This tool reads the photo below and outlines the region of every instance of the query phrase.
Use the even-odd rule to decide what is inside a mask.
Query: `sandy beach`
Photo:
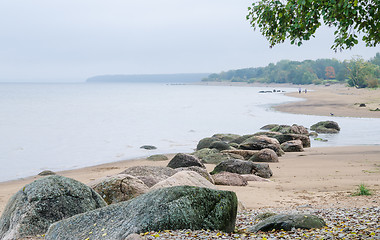
[[[314,207],[355,206],[379,206],[380,184],[380,145],[373,146],[357,146],[318,148],[307,148],[303,153],[287,153],[279,159],[279,163],[271,163],[270,166],[274,174],[270,182],[251,182],[245,187],[235,187],[219,186],[219,189],[235,191],[240,201],[249,209],[272,208],[289,208],[310,205]],[[380,106],[380,90],[358,89],[348,88],[340,85],[328,86],[308,86],[308,90],[313,90],[305,94],[289,93],[290,96],[306,98],[305,101],[284,105],[276,106],[277,110],[287,112],[318,115],[329,115],[333,112],[335,116],[370,117],[380,117],[380,111],[369,111]],[[68,171],[58,172],[58,174],[87,183],[98,178],[119,173],[129,167],[139,165],[151,165],[166,166],[169,161],[154,162],[143,159],[137,159],[105,164]],[[2,213],[9,198],[26,184],[40,177],[33,177],[0,183],[0,214]],[[373,191],[373,196],[361,196],[355,197],[351,196],[359,184],[364,184]],[[365,103],[367,107],[359,107],[357,103]],[[215,165],[207,165],[207,168],[211,171]]]

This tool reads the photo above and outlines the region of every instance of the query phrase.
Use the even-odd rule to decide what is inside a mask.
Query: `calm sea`
[[[380,128],[380,119],[326,117],[299,115],[276,112],[271,109],[271,105],[292,101],[298,101],[298,99],[287,97],[280,93],[266,94],[259,94],[259,90],[273,90],[264,88],[248,87],[147,84],[95,84],[77,83],[75,84],[0,84],[0,181],[4,181],[34,175],[45,169],[57,171],[146,156],[159,153],[192,152],[200,139],[218,133],[250,134],[258,131],[263,125],[271,123],[288,124],[299,124],[309,127],[316,122],[324,120],[333,120],[338,122],[343,130],[337,135],[322,135],[328,142],[312,141],[312,146],[333,146],[379,144]],[[154,145],[158,150],[151,151],[140,149],[141,145]],[[279,89],[285,91],[293,91],[296,89]]]

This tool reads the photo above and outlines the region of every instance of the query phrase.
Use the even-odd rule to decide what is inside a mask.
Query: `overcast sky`
[[[373,57],[380,48],[366,48],[363,43],[352,50],[336,53],[329,48],[333,42],[332,34],[334,30],[326,28],[318,31],[316,39],[306,43],[301,47],[291,46],[288,42],[270,49],[268,44],[258,31],[253,31],[245,17],[252,1],[244,0],[94,0],[0,0],[0,81],[83,81],[87,78],[95,75],[112,74],[192,73],[217,72],[240,68],[264,66],[271,62],[276,62],[283,59],[298,60],[326,58],[349,59],[355,55],[360,55],[367,59]]]

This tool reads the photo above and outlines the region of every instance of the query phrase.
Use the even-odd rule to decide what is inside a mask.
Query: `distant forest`
[[[350,86],[354,86],[359,88],[364,87],[379,87],[380,83],[380,53],[377,53],[375,57],[367,61],[359,57],[354,58],[351,60],[340,61],[335,59],[324,59],[299,61],[281,60],[275,64],[271,63],[265,67],[247,68],[227,71],[218,74],[214,73],[203,79],[202,81],[220,82],[225,81],[255,83],[253,82],[271,83],[313,84],[342,83],[347,82]]]

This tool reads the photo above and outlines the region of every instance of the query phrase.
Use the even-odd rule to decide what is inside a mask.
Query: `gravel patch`
[[[202,230],[193,231],[191,230],[182,230],[172,231],[168,230],[159,232],[149,232],[140,234],[143,239],[233,239],[313,239],[380,239],[380,206],[365,208],[339,208],[317,209],[311,208],[307,205],[294,210],[270,209],[250,210],[238,213],[235,231],[234,233],[226,233],[218,231]],[[247,228],[259,222],[261,217],[267,213],[286,214],[292,213],[309,214],[313,214],[321,217],[325,220],[327,227],[320,229],[303,230],[301,229],[293,229],[287,232],[283,231],[262,232],[254,233],[247,232]]]

